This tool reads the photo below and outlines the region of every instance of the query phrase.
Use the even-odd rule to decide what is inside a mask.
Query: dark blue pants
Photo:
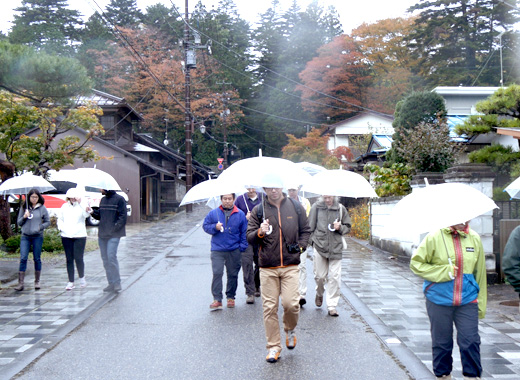
[[[213,276],[211,288],[214,300],[218,301],[222,301],[222,294],[223,286],[222,279],[225,266],[227,275],[226,294],[227,299],[235,299],[238,281],[238,276],[241,266],[241,252],[238,250],[228,252],[216,251],[211,251],[211,257]]]
[[[457,332],[457,343],[459,347],[464,376],[471,377],[480,377],[482,370],[480,358],[480,337],[478,331],[478,303],[472,303],[461,306],[443,306],[435,304],[426,299],[427,310],[431,325],[432,350],[433,358],[433,369],[436,376],[440,377],[451,373],[453,360],[452,356],[453,344],[453,325],[455,325]]]

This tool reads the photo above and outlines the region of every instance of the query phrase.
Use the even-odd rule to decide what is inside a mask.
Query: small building
[[[392,124],[394,117],[391,115],[370,111],[361,112],[357,115],[347,119],[328,126],[323,133],[330,135],[327,147],[330,150],[335,149],[340,146],[345,146],[351,148],[355,145],[354,139],[362,136],[371,134],[384,135],[393,135],[394,131]],[[353,152],[355,157],[364,152]]]
[[[457,87],[443,86],[432,89],[444,98],[447,111],[448,124],[451,131],[457,125],[463,123],[469,116],[478,114],[476,107],[477,103],[486,99],[498,90],[501,87],[465,87],[461,86]],[[511,136],[491,133],[479,135],[469,138],[461,137],[468,146],[467,152],[479,149],[485,146],[493,144],[499,144],[505,146],[511,146],[516,152],[519,149],[517,141]],[[452,137],[456,138],[452,131]]]

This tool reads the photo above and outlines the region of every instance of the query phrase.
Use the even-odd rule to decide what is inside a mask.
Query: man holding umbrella
[[[301,251],[307,248],[310,231],[306,215],[300,203],[287,198],[282,191],[284,187],[283,180],[279,175],[267,174],[262,177],[261,182],[266,194],[264,201],[253,209],[247,231],[247,236],[249,244],[259,244],[260,281],[262,285],[262,295],[264,323],[268,353],[266,362],[274,363],[278,361],[282,349],[278,313],[278,306],[280,296],[284,310],[283,319],[283,326],[286,333],[286,345],[288,349],[294,349],[296,345],[295,329],[299,318],[299,267]]]
[[[92,216],[96,219],[101,221],[98,227],[98,239],[100,251],[108,282],[108,286],[102,290],[105,292],[117,292],[121,291],[121,282],[119,270],[119,265],[117,257],[117,251],[120,239],[126,235],[125,227],[127,219],[126,200],[114,190],[101,189],[101,193],[105,196],[100,200],[99,209],[92,210]]]

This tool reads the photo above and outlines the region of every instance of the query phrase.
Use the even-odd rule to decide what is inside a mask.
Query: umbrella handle
[[[271,234],[273,229],[272,225],[269,225],[269,230],[264,234],[269,235]],[[264,221],[265,223],[265,218]]]
[[[35,216],[31,213],[27,219],[31,219]]]
[[[334,232],[335,230],[334,226],[331,224],[329,224],[328,227],[329,231]],[[334,221],[336,222],[339,220],[337,219]],[[331,227],[332,225],[332,229]]]

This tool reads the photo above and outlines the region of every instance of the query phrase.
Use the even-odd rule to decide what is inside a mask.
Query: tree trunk
[[[8,200],[8,196],[0,196],[0,236],[5,240],[13,235],[11,224],[10,209]],[[13,164],[7,161],[1,160],[0,163],[0,178],[2,182],[8,179],[13,177],[15,168]]]

